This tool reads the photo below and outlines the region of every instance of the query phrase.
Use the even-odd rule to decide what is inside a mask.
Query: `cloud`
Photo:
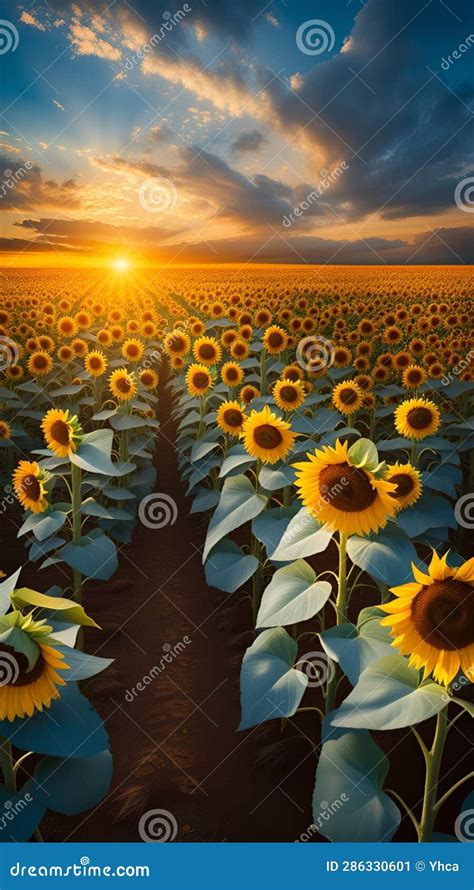
[[[248,153],[250,154],[258,152],[261,147],[267,142],[267,137],[259,130],[255,128],[251,130],[243,131],[238,136],[233,142],[230,147],[232,153],[238,155]]]
[[[67,110],[65,108],[58,100],[54,99],[52,101],[55,106],[60,110],[64,112]]]
[[[20,16],[20,21],[25,24],[33,27],[41,31],[45,31],[46,29],[44,25],[32,14],[23,10]]]
[[[92,28],[82,24],[78,19],[74,19],[71,25],[69,33],[69,38],[76,55],[81,56],[95,56],[112,61],[119,61],[122,55],[121,51],[106,40],[100,37]]]
[[[5,178],[0,189],[0,211],[45,208],[77,209],[81,205],[79,188],[74,179],[68,179],[62,182],[45,178],[40,167],[29,160],[22,162],[0,155],[0,171],[9,171],[9,176]]]
[[[115,225],[89,220],[70,220],[50,218],[24,219],[13,224],[18,228],[30,230],[38,236],[35,243],[40,239],[45,239],[50,242],[59,242],[70,247],[91,248],[106,245],[114,246],[127,244],[134,247],[158,245],[181,232],[178,228],[171,230],[156,226],[145,226]]]

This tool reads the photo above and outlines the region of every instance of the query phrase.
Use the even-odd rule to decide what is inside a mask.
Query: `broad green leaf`
[[[293,624],[310,619],[324,606],[331,594],[331,585],[325,581],[318,581],[316,574],[309,564],[301,558],[289,565],[279,569],[275,573],[269,585],[264,590],[257,619],[257,628],[275,627]]]
[[[244,554],[238,545],[228,538],[224,538],[213,549],[207,558],[205,565],[205,574],[208,585],[228,593],[233,593],[252,577],[259,565],[259,560],[254,556]]]
[[[296,711],[300,703],[308,682],[308,676],[294,667],[297,651],[297,644],[282,627],[263,631],[246,652],[242,663],[240,680],[241,694],[242,717],[239,729],[244,729],[258,724],[267,720],[292,716]]]
[[[347,553],[354,564],[365,571],[374,579],[390,586],[404,583],[412,579],[411,566],[411,561],[417,562],[418,557],[414,546],[403,529],[398,528],[394,522],[389,522],[386,527],[377,533],[363,537],[354,535],[349,538],[347,544]]]
[[[111,458],[111,454],[113,442],[113,430],[109,429],[101,429],[85,435],[76,452],[70,455],[70,461],[85,471],[111,476],[115,475],[115,468]]]
[[[41,760],[35,769],[34,777],[37,783],[35,797],[48,809],[68,815],[76,815],[92,808],[106,795],[110,787],[113,763],[110,751],[104,750],[91,757],[70,759],[49,756]]]
[[[303,507],[290,521],[275,551],[269,555],[272,561],[289,561],[310,556],[325,550],[331,540],[333,533],[326,525],[322,525]]]
[[[60,556],[70,567],[80,572],[83,576],[95,579],[109,580],[117,569],[118,564],[116,547],[112,540],[102,533],[97,537],[93,537],[92,533],[87,536],[81,538],[79,544],[68,544],[61,549]]]
[[[325,652],[333,661],[337,661],[353,686],[357,683],[362,672],[374,661],[393,653],[392,638],[387,627],[381,627],[380,620],[385,614],[376,608],[370,607],[360,613],[358,626],[348,623],[330,628],[319,635]]]
[[[213,547],[224,537],[261,513],[267,503],[267,499],[264,495],[256,494],[251,482],[245,475],[239,475],[226,480],[223,487],[219,503],[210,521],[207,534],[203,556],[203,564]]]
[[[37,661],[40,651],[39,647],[33,638],[24,633],[20,628],[15,626],[8,629],[0,633],[0,643],[12,649],[17,653],[24,656],[28,662],[28,671],[31,671]],[[11,662],[4,656],[5,661],[4,666],[4,673],[12,675],[12,681],[14,678],[14,674],[19,672],[19,664],[15,662],[13,655]],[[10,681],[3,676],[1,686]],[[2,655],[0,656],[1,661]]]
[[[411,539],[419,536],[428,530],[444,526],[455,529],[457,524],[453,508],[449,501],[443,497],[425,492],[414,505],[401,511],[398,515],[398,523]]]
[[[67,519],[66,512],[54,510],[49,510],[48,512],[37,514],[32,514],[23,524],[18,532],[18,538],[28,532],[32,531],[36,539],[41,542],[53,535],[64,525]]]
[[[22,608],[26,606],[32,606],[53,613],[58,613],[59,620],[66,621],[83,626],[99,627],[85,612],[82,606],[71,600],[61,597],[50,596],[27,588],[21,588],[15,591],[12,601],[17,608]]]
[[[0,582],[0,616],[6,613],[10,607],[11,602],[10,598],[12,593],[14,590],[21,572],[21,566],[17,571]]]

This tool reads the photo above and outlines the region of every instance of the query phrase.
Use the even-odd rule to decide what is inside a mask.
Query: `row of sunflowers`
[[[84,584],[113,577],[120,549],[129,545],[142,501],[153,488],[158,374],[165,373],[172,391],[178,428],[177,456],[193,512],[205,521],[203,560],[208,585],[246,602],[254,639],[243,657],[241,675],[242,730],[270,721],[291,724],[303,711],[312,714],[313,743],[319,753],[313,795],[313,819],[328,840],[390,840],[407,818],[418,841],[435,839],[438,810],[473,777],[469,772],[451,784],[441,770],[449,731],[473,709],[465,696],[474,672],[472,621],[474,561],[467,559],[467,534],[459,506],[472,485],[471,443],[472,349],[463,270],[418,271],[336,270],[330,281],[306,272],[249,272],[247,276],[188,270],[102,286],[94,276],[70,277],[38,295],[33,277],[12,277],[12,291],[0,313],[0,342],[4,380],[0,393],[0,459],[7,509],[12,512],[10,489],[24,510],[17,535],[27,543],[29,561],[64,580],[43,592],[17,587],[19,572],[2,581],[0,599],[2,610],[0,709],[4,801],[30,794],[33,803],[8,826],[14,840],[25,840],[35,834],[47,808],[75,814],[95,804],[109,789],[112,765],[106,730],[84,695],[84,682],[111,662],[85,653],[82,627],[97,627],[82,606]],[[401,729],[416,736],[425,766],[418,808],[411,808],[398,790],[385,787],[389,758],[372,734]],[[319,818],[325,801],[344,800],[326,823]]]

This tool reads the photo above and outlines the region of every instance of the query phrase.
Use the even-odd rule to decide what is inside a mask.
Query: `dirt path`
[[[114,757],[114,776],[110,795],[91,813],[74,819],[49,815],[44,831],[46,840],[139,840],[139,818],[154,808],[168,810],[177,821],[179,840],[295,840],[311,823],[310,802],[315,763],[309,739],[300,728],[280,752],[279,723],[244,733],[236,732],[240,717],[238,678],[242,654],[252,637],[245,633],[252,618],[234,595],[228,596],[206,586],[200,551],[206,530],[198,518],[191,516],[177,468],[174,423],[167,422],[158,436],[157,449],[157,481],[154,489],[174,499],[178,513],[175,524],[155,529],[138,526],[132,546],[123,551],[119,572],[110,583],[91,586],[85,597],[87,607],[104,630],[89,632],[85,642],[88,651],[117,659],[112,669],[90,683],[88,694],[106,721]],[[160,385],[160,417],[170,417],[169,393]],[[150,673],[166,654],[161,673]],[[273,760],[262,764],[268,750]],[[135,688],[144,681],[141,692]],[[276,788],[289,775],[288,782]]]

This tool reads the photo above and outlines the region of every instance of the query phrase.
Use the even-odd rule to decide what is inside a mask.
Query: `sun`
[[[129,270],[131,266],[130,260],[125,257],[117,257],[112,261],[112,265],[115,270],[119,272],[125,272]]]

